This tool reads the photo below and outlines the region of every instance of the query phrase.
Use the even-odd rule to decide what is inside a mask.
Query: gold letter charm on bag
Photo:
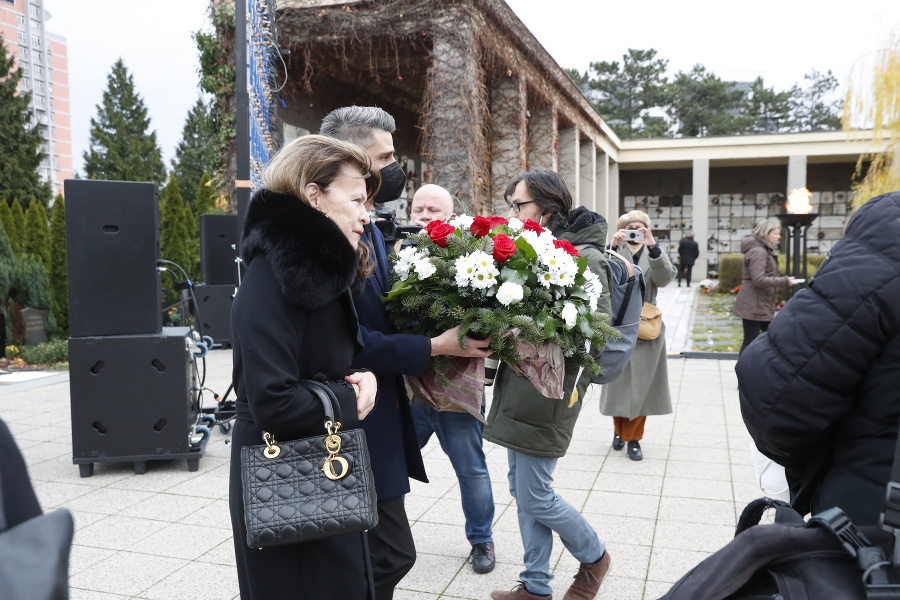
[[[332,424],[330,421],[326,423],[326,428],[329,434],[325,439],[325,446],[329,453],[321,469],[327,478],[331,480],[338,480],[346,476],[349,471],[349,462],[344,458],[336,455],[340,451],[341,445],[341,438],[336,434],[342,425],[338,422]],[[340,466],[340,474],[336,473],[333,462],[337,462]]]

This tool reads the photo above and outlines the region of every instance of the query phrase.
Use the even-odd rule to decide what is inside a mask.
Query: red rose
[[[470,228],[471,233],[476,237],[483,237],[487,235],[492,228],[490,219],[482,216],[475,216]]]
[[[426,228],[432,241],[439,246],[445,248],[448,246],[447,237],[457,229],[453,226],[439,221],[438,224],[430,228]]]
[[[424,226],[424,231],[429,232],[435,227],[439,224],[444,223],[444,221],[440,220],[433,220]]]
[[[579,257],[580,255],[576,248],[569,242],[564,240],[554,240],[553,244],[557,248],[561,248],[567,253],[575,257]]]
[[[514,241],[509,236],[502,234],[498,234],[492,238],[493,244],[493,258],[498,262],[504,262],[516,252],[517,248]]]
[[[545,230],[541,225],[534,221],[530,219],[526,219],[523,225],[523,229],[537,232],[538,233],[543,233]]]
[[[503,225],[508,225],[508,220],[502,217],[497,216],[493,217],[487,217],[490,222],[490,229],[492,230],[497,227]]]

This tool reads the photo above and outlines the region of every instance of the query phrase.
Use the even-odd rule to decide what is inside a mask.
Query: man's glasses
[[[519,213],[522,206],[536,202],[534,200],[530,201],[520,202],[512,202],[508,199],[504,199],[507,205],[512,208],[515,213]]]

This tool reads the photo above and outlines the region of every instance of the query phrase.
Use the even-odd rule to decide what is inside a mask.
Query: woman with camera
[[[640,441],[643,437],[646,416],[671,414],[672,407],[667,374],[665,328],[664,323],[655,339],[641,339],[640,334],[631,360],[619,378],[602,387],[600,409],[602,414],[613,417],[615,431],[612,445],[614,450],[620,450],[628,445],[627,454],[631,460],[640,461],[643,457]],[[645,212],[635,210],[621,216],[617,222],[617,230],[612,239],[613,249],[642,270],[646,288],[644,302],[655,306],[658,288],[665,287],[675,278],[676,269],[666,253],[662,251],[650,230],[650,218]]]
[[[777,294],[777,289],[795,285],[802,281],[786,276],[779,276],[775,250],[781,238],[781,224],[777,218],[770,218],[757,223],[751,234],[744,237],[741,242],[741,251],[744,255],[742,263],[742,282],[736,298],[733,310],[734,315],[742,319],[744,336],[740,350],[741,354],[761,332],[767,331],[768,326],[774,318],[774,310]]]

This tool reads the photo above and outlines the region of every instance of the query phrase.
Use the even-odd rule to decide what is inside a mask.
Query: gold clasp
[[[337,455],[341,448],[341,439],[337,434],[341,426],[341,422],[334,422],[328,421],[324,424],[329,435],[325,439],[325,446],[329,454],[324,463],[321,469],[327,478],[331,480],[338,480],[346,476],[349,471],[349,464],[346,459]],[[340,464],[340,474],[335,472],[334,463]]]
[[[264,432],[263,438],[266,444],[267,448],[263,450],[263,454],[266,458],[271,459],[277,458],[280,454],[281,451],[279,446],[275,445],[277,443],[274,435],[273,435],[268,432]]]

